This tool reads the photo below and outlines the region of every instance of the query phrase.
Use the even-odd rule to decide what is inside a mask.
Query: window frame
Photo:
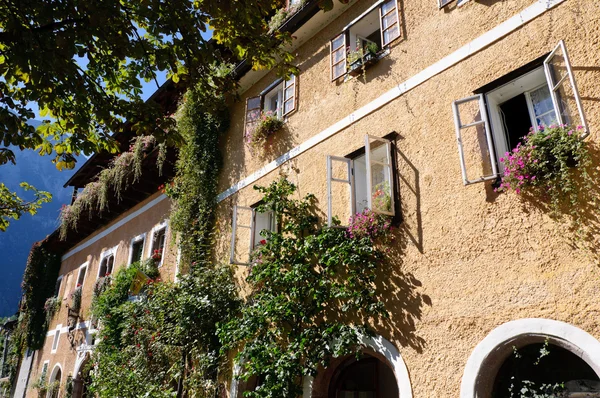
[[[333,193],[332,191],[333,183],[345,183],[349,185],[350,193],[350,206],[351,216],[357,213],[357,197],[356,168],[353,162],[364,155],[366,168],[365,175],[365,186],[367,198],[367,208],[377,213],[391,216],[395,223],[399,221],[400,211],[398,207],[399,201],[399,196],[397,180],[397,162],[395,154],[395,142],[396,132],[392,132],[382,137],[375,136],[368,134],[364,134],[365,146],[357,150],[346,156],[342,157],[331,155],[327,155],[327,178],[328,214],[327,212],[328,227],[347,227],[343,224],[338,226],[333,225]],[[370,140],[386,141],[387,151],[390,163],[390,190],[392,213],[386,213],[372,209],[372,178],[370,178],[370,156],[367,151],[370,149]],[[345,162],[348,166],[348,179],[337,179],[332,177],[332,166],[334,161]]]
[[[144,259],[144,255],[146,248],[146,241],[147,233],[145,232],[141,234],[134,237],[130,240],[129,251],[128,261],[128,265],[129,267],[132,263],[133,257],[133,245],[141,241],[143,242],[142,245],[140,260],[138,261],[143,261]]]
[[[234,205],[232,216],[232,230],[230,256],[229,262],[233,265],[237,265],[250,266],[250,261],[246,262],[236,261],[236,252],[237,232],[238,228],[246,229],[250,229],[250,234],[248,250],[248,261],[252,252],[258,246],[254,243],[256,236],[256,221],[257,207],[263,203],[259,202],[251,206],[242,206]],[[250,225],[242,225],[238,223],[238,212],[241,211],[250,211]],[[272,232],[277,232],[278,228],[274,211],[270,210],[271,211],[260,213],[272,213],[273,215],[272,228],[273,226]]]
[[[78,269],[77,280],[76,278],[74,290],[75,289],[81,286],[83,290],[83,288],[88,272],[87,273],[89,262],[85,262],[85,263],[79,266]],[[83,280],[80,282],[81,277],[82,269],[84,270],[83,273]]]
[[[374,11],[378,9],[379,28],[381,37],[380,58],[389,54],[389,49],[391,45],[402,37],[402,30],[398,0],[378,0],[365,11],[343,28],[340,33],[336,34],[330,41],[330,73],[331,81],[334,82],[342,78],[348,78],[348,62],[347,62],[349,47],[349,39],[350,29],[354,25]],[[387,16],[389,12],[382,16],[382,8],[386,3],[394,1],[394,7],[396,18],[396,22],[398,29],[398,35],[388,42],[384,44],[384,30],[389,30],[389,26],[384,29],[383,24],[383,17]],[[345,65],[344,72],[338,76],[334,75],[334,66],[343,62]],[[333,56],[335,51],[339,51],[340,49],[344,49],[343,56],[341,60],[335,63]],[[334,49],[334,43],[339,37],[343,37],[343,45]]]
[[[98,278],[106,276],[106,274],[111,274],[115,272],[116,255],[118,247],[118,245],[115,246],[109,249],[107,249],[101,252],[100,257],[99,266],[98,264],[97,280]],[[113,258],[112,268],[110,273],[108,271],[108,263],[107,266],[107,271],[106,269],[105,275],[100,276],[103,261],[109,257],[112,256]]]
[[[62,324],[58,324],[54,331],[52,343],[51,348],[51,354],[55,354],[57,351],[59,346],[61,330],[62,328]]]
[[[441,9],[447,6],[453,2],[454,0],[438,0],[438,8]],[[461,7],[470,1],[471,0],[456,0],[457,1],[456,7]]]
[[[277,78],[262,91],[258,95],[246,98],[244,118],[244,134],[246,135],[255,123],[260,119],[260,115],[265,111],[265,99],[269,93],[276,89],[281,85],[281,105],[278,106],[276,114],[279,119],[285,122],[288,116],[297,110],[298,106],[298,84],[299,74],[292,74],[289,79]],[[293,106],[289,111],[285,112],[285,103],[293,99]],[[288,97],[285,90],[291,86],[293,86],[293,95]],[[258,107],[251,107],[251,101],[258,101],[259,105]],[[258,115],[254,114],[258,110]],[[288,85],[291,80],[293,83]]]
[[[149,250],[148,258],[152,257],[154,249],[154,244],[156,235],[164,229],[164,243],[159,264],[157,264],[157,269],[163,266],[167,246],[168,226],[168,220],[166,220],[154,226],[151,232],[151,244],[149,245],[150,251]]]
[[[561,85],[567,82],[571,85],[572,92],[577,106],[576,114],[570,115],[572,117],[578,115],[584,130],[580,138],[585,139],[589,134],[587,122],[568,54],[564,41],[560,40],[549,55],[544,58],[541,66],[533,67],[529,64],[523,66],[526,70],[519,74],[511,72],[511,79],[498,87],[487,90],[475,95],[454,101],[452,105],[454,117],[458,150],[463,182],[464,186],[497,179],[503,175],[502,165],[496,160],[504,151],[508,153],[508,146],[506,142],[506,133],[500,122],[496,121],[497,127],[490,124],[490,115],[494,116],[497,110],[492,108],[496,103],[492,94],[503,87],[515,84],[521,79],[527,79],[528,75],[535,73],[539,74],[542,67],[544,71],[543,78],[550,91],[554,110],[558,123],[565,123],[556,92]],[[467,170],[462,143],[462,129],[480,124],[484,127],[488,151],[488,160],[492,169],[492,174],[484,176],[474,180],[470,180],[467,175]],[[463,126],[460,116],[458,105],[475,100],[479,101],[481,120]],[[552,59],[560,50],[563,56],[566,72],[562,79],[555,84],[550,69]],[[514,90],[517,94],[525,94],[543,86],[544,84],[532,84],[524,86],[529,88]],[[530,103],[526,96],[529,116],[532,117],[532,111]],[[507,97],[506,101],[514,97]],[[531,79],[535,83],[535,77]]]

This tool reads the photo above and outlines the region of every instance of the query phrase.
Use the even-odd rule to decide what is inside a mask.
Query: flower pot
[[[349,65],[348,72],[349,76],[357,76],[361,74],[364,70],[374,64],[378,61],[377,55],[369,52],[362,57],[356,60]]]

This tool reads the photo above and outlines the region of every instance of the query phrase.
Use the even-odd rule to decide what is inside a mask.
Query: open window
[[[369,208],[374,212],[391,216],[396,216],[396,206],[394,176],[393,144],[390,139],[365,135],[365,148],[345,157],[327,156],[328,209],[328,226],[333,226],[333,218],[335,217],[344,222],[356,213],[360,213]]]
[[[341,33],[337,35],[330,41],[331,80],[334,81],[345,75],[355,62],[363,62],[367,54],[373,55],[386,48],[394,41],[400,37],[400,21],[397,0],[381,0],[372,5],[368,10],[345,27]]]
[[[113,273],[116,251],[117,247],[108,250],[101,253],[100,260],[100,264],[97,278],[101,278]]]
[[[252,251],[258,246],[264,243],[267,238],[262,231],[276,231],[276,219],[273,211],[260,212],[256,210],[256,206],[250,207],[239,206],[235,205],[233,210],[230,264],[245,265],[249,265],[249,258]]]
[[[294,111],[297,106],[297,76],[291,75],[288,80],[278,79],[270,85],[257,96],[247,98],[246,103],[245,124],[246,134],[256,125],[260,118],[262,112],[268,112],[280,119],[282,119]]]
[[[146,235],[145,233],[134,237],[131,241],[130,248],[129,265],[138,262],[142,260],[145,246]]]
[[[157,267],[162,266],[164,259],[164,252],[166,244],[166,237],[167,227],[166,222],[161,224],[154,228],[152,235],[152,241],[151,252],[150,257],[158,261]]]
[[[85,279],[87,268],[87,263],[81,266],[80,266],[77,279],[76,288],[82,286],[83,286]]]
[[[453,108],[459,155],[464,185],[497,179],[503,172],[503,165],[496,161],[506,153],[512,151],[527,134],[531,128],[538,130],[540,126],[547,126],[555,124],[583,125],[582,139],[589,134],[586,120],[564,42],[561,41],[550,55],[541,60],[526,65],[521,73],[512,73],[498,82],[485,86],[477,95],[455,101]]]

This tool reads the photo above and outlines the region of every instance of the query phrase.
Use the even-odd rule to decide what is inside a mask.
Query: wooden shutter
[[[581,138],[586,138],[589,134],[588,126],[576,83],[564,41],[561,40],[544,62],[544,66],[547,82],[550,89],[553,103],[559,123],[564,124],[579,125],[583,127]],[[575,120],[578,112],[579,120]],[[573,108],[578,109],[576,114]]]
[[[495,179],[499,175],[497,168],[496,158],[492,142],[491,131],[487,115],[483,94],[480,94],[459,100],[453,102],[453,108],[456,132],[459,155],[464,185],[468,185]],[[488,157],[492,170],[492,174],[482,176],[474,180],[470,180],[467,175],[467,168],[465,160],[462,136],[462,130],[468,128],[482,125],[485,131],[485,135],[487,142]],[[459,109],[459,105],[477,101],[479,110],[479,120],[466,124],[462,123]]]
[[[284,81],[283,98],[283,116],[287,115],[295,110],[297,106],[297,79],[296,75],[291,75],[289,80]]]
[[[255,97],[251,97],[247,98],[246,102],[245,121],[245,126],[244,135],[249,134],[254,127],[257,121],[259,120],[261,112],[261,99],[260,95]]]
[[[331,40],[330,45],[331,74],[332,81],[334,81],[344,75],[345,75],[347,67],[346,64],[347,53],[346,48],[346,32],[343,32]]]
[[[350,207],[350,215],[355,214],[355,207],[354,190],[352,172],[352,163],[351,159],[329,155],[327,158],[327,184],[328,192],[328,226],[332,228],[333,212],[333,184],[338,183],[347,184],[349,189]],[[333,166],[334,162],[341,162],[346,164],[347,170],[346,178],[335,178],[333,175]]]
[[[394,216],[395,214],[393,168],[392,159],[392,145],[390,140],[382,138],[365,135],[366,173],[367,182],[366,183],[367,190],[368,206],[373,212]]]
[[[249,265],[249,256],[253,246],[254,217],[254,210],[249,207],[244,207],[235,205],[233,209],[232,226],[231,246],[230,257],[230,264],[243,265]],[[237,251],[236,249],[238,245],[238,234],[239,230],[247,230],[246,235],[247,233],[249,239],[248,246],[248,258],[245,262],[238,260]],[[240,224],[239,219],[240,213],[245,213],[250,217],[250,221],[249,225]]]
[[[380,26],[382,41],[382,47],[389,45],[393,41],[400,37],[400,31],[398,7],[397,0],[390,0],[383,3],[380,7]]]

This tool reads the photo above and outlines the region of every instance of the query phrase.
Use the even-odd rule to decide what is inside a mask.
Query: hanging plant
[[[504,165],[505,169],[499,190],[512,191],[518,194],[528,194],[543,199],[549,199],[553,212],[557,215],[562,205],[568,204],[571,208],[575,208],[582,188],[590,187],[594,184],[586,169],[591,163],[587,142],[581,139],[582,126],[576,128],[566,125],[552,125],[548,127],[539,126],[537,132],[533,129],[523,139],[511,152],[507,152],[500,160]]]
[[[269,138],[282,128],[284,124],[283,120],[279,119],[275,113],[271,111],[261,112],[260,117],[254,126],[254,127],[248,130],[245,135],[245,140],[247,144],[254,151],[260,152],[264,151],[267,142]]]
[[[49,325],[54,316],[60,309],[61,303],[62,301],[60,297],[56,296],[47,299],[44,306],[44,310],[46,314],[46,321],[47,325]]]
[[[381,242],[383,243],[389,239],[393,227],[391,226],[392,218],[391,216],[383,215],[375,212],[369,209],[365,209],[363,212],[355,214],[350,219],[346,233],[349,239],[358,239],[367,238],[373,242]]]
[[[82,287],[79,283],[76,288],[71,292],[70,297],[72,301],[70,308],[73,312],[78,313],[81,308],[82,291]]]
[[[93,297],[97,297],[110,286],[111,282],[111,274],[107,274],[103,277],[98,278],[96,282],[95,283],[93,293]]]

